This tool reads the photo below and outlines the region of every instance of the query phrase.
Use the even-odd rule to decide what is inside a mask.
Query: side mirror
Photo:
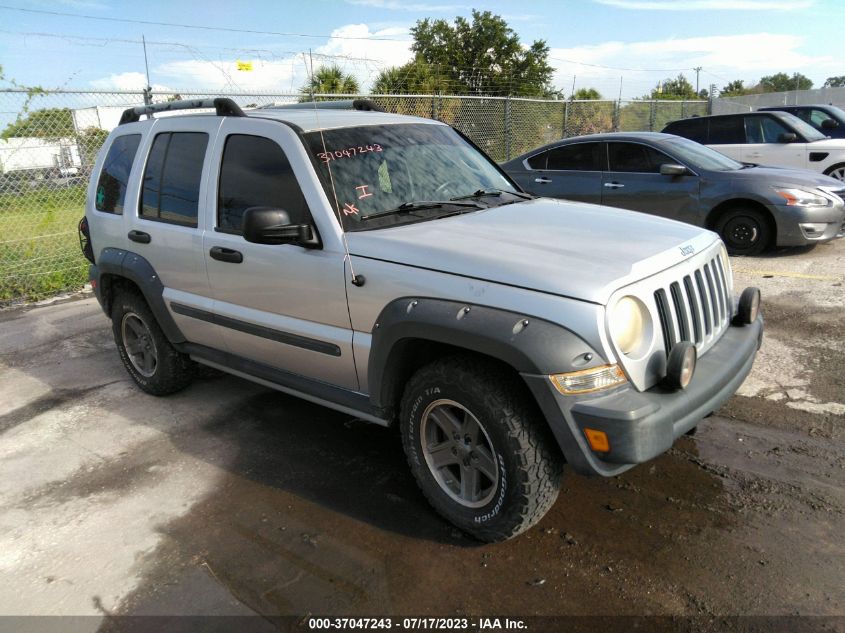
[[[312,226],[305,224],[292,224],[286,211],[278,208],[266,207],[250,207],[243,213],[243,238],[249,242],[264,244],[294,244],[307,245],[315,243]]]
[[[778,142],[783,143],[791,143],[796,141],[798,137],[795,133],[781,133],[778,138]]]
[[[660,174],[667,176],[682,176],[687,174],[689,172],[685,166],[678,164],[660,164]]]
[[[833,119],[829,118],[821,121],[821,126],[823,129],[830,130],[837,128],[839,125],[839,123]]]

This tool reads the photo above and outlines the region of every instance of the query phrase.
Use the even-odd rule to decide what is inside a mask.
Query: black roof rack
[[[343,99],[345,100],[321,101],[309,101],[286,104],[262,106],[260,109],[314,109],[315,107],[319,109],[333,109],[384,112],[386,111],[369,99]]]
[[[208,108],[214,108],[217,116],[236,116],[241,117],[246,116],[242,109],[230,98],[215,98],[211,99],[181,100],[129,108],[124,111],[118,125],[140,121],[140,115],[151,115],[158,112]]]

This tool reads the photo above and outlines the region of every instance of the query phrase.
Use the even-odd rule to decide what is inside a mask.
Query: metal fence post
[[[510,160],[511,156],[511,103],[510,96],[505,97],[504,118],[504,130],[505,152],[505,160]]]
[[[682,100],[681,105],[681,119],[686,118],[686,104],[687,104],[686,100]]]
[[[618,132],[620,125],[621,101],[618,100],[614,102],[613,115],[613,122],[612,124],[614,132]]]
[[[656,120],[656,106],[657,102],[653,100],[650,104],[649,127],[649,131],[654,131],[655,124]]]
[[[563,118],[562,135],[562,139],[567,137],[568,126],[569,106],[569,101],[564,101],[563,104],[564,108],[563,109]]]

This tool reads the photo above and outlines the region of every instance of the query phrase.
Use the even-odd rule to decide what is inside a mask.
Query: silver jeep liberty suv
[[[198,362],[384,426],[398,424],[411,471],[431,505],[454,525],[486,542],[510,538],[535,524],[556,500],[564,462],[578,473],[613,476],[659,455],[731,396],[749,373],[763,334],[758,290],[750,288],[735,302],[729,260],[716,233],[640,213],[528,196],[461,133],[438,121],[381,113],[369,101],[355,102],[354,108],[280,107],[243,111],[228,98],[129,108],[100,151],[90,184],[82,229],[92,284],[112,327],[120,358],[139,388],[161,396],[187,387]],[[152,116],[165,110],[213,108],[215,113]]]

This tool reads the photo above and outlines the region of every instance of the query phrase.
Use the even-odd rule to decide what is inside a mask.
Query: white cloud
[[[572,48],[551,48],[550,63],[557,69],[556,84],[564,87],[568,95],[574,75],[577,87],[595,86],[606,97],[615,97],[619,90],[620,75],[622,80],[623,97],[640,96],[650,91],[661,79],[683,73],[694,83],[695,74],[691,69],[699,66],[703,68],[700,85],[705,88],[712,82],[720,85],[737,78],[752,80],[777,72],[801,72],[808,75],[819,85],[838,63],[834,56],[811,56],[802,52],[803,38],[797,35],[753,33],[744,35],[710,36],[627,43],[617,41],[605,42],[597,45]],[[811,75],[810,70],[818,76]]]
[[[103,90],[130,91],[141,91],[147,86],[147,80],[145,74],[140,72],[125,72],[123,73],[113,74],[103,78],[95,80],[91,82],[92,87]],[[152,87],[157,91],[168,91],[171,89],[162,84],[154,83]]]
[[[398,0],[345,0],[350,4],[360,6],[390,10],[397,10],[421,12],[452,12],[471,9],[471,6],[455,4],[408,3]]]
[[[814,4],[813,0],[594,0],[598,3],[624,9],[647,10],[686,11],[701,10],[773,10],[786,11],[806,8]]]
[[[238,71],[236,58],[220,60],[186,59],[167,62],[150,68],[152,77],[182,92],[191,90],[216,91],[234,90],[284,93],[296,93],[306,82],[309,75],[311,61],[305,53],[268,57],[265,53],[254,58],[244,51],[239,60],[252,62],[253,71]],[[368,38],[391,37],[391,40],[357,39],[329,39],[327,43],[314,49],[312,57],[315,71],[322,65],[337,64],[346,73],[354,75],[363,90],[368,89],[378,72],[385,67],[403,64],[413,58],[410,49],[411,40],[397,39],[408,35],[408,27],[393,26],[374,31],[366,24],[349,24],[334,30],[331,35],[337,37]],[[127,72],[110,75],[90,82],[98,89],[139,90],[147,84],[143,73]],[[154,89],[166,90],[160,85]]]

